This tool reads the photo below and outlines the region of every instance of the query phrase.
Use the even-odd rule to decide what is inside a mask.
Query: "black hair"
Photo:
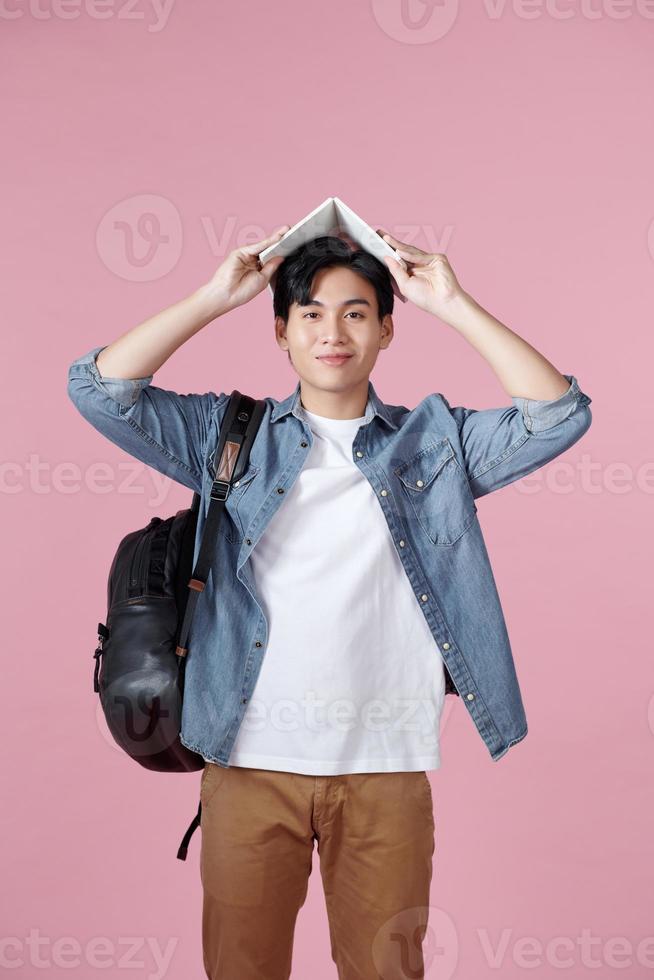
[[[370,282],[376,293],[379,319],[393,311],[394,299],[391,274],[386,265],[369,252],[351,245],[342,238],[327,235],[318,237],[299,247],[282,262],[276,271],[273,305],[274,316],[280,316],[287,324],[290,307],[294,301],[301,305],[307,305],[311,298],[311,288],[314,277],[320,269],[337,266],[343,266],[362,276]]]

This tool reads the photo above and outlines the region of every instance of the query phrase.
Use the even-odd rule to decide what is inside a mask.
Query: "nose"
[[[322,321],[322,330],[320,335],[322,343],[331,343],[338,342],[348,337],[348,330],[347,325],[338,314],[332,314],[324,317]]]

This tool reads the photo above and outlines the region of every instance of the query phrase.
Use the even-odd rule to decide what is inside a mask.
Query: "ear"
[[[383,318],[381,324],[380,349],[384,349],[388,347],[394,336],[394,326],[392,316],[391,314],[386,314]]]
[[[286,337],[287,324],[286,324],[281,316],[276,316],[274,322],[275,335],[278,345],[282,349],[288,349]]]

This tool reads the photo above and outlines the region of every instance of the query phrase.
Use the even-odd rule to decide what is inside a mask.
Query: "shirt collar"
[[[370,421],[376,415],[394,429],[398,427],[393,420],[387,406],[383,403],[377,394],[370,379],[368,385],[368,399],[365,412],[365,424]],[[300,381],[298,380],[294,391],[282,401],[275,406],[271,414],[271,422],[277,421],[290,413],[301,419],[300,412],[301,407],[300,398]]]

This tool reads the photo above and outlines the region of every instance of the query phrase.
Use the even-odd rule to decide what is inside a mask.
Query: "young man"
[[[246,471],[229,493],[211,575],[196,610],[186,667],[181,741],[207,761],[201,780],[204,963],[208,977],[278,980],[289,977],[295,920],[305,898],[316,840],[329,920],[332,953],[341,980],[422,977],[435,832],[428,770],[439,768],[439,721],[446,692],[459,695],[494,761],[527,735],[527,724],[504,619],[477,516],[476,499],[532,472],[574,444],[591,425],[590,398],[532,347],[482,308],[459,284],[445,255],[425,253],[378,230],[408,264],[380,260],[336,238],[321,238],[262,267],[256,256],[285,232],[286,225],[265,241],[234,250],[207,284],[177,304],[73,362],[69,369],[69,395],[88,422],[129,453],[202,495],[195,554],[217,465],[214,454],[228,398],[225,392],[183,395],[152,386],[153,375],[178,347],[210,322],[254,297],[275,277],[275,337],[300,378],[294,392],[281,402],[269,397]],[[383,403],[369,379],[379,354],[393,339],[393,276],[406,299],[455,329],[485,358],[513,404],[485,411],[451,406],[441,393],[429,394],[413,409]]]

